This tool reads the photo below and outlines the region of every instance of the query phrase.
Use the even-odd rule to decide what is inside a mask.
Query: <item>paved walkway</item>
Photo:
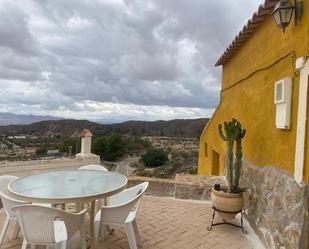
[[[239,229],[228,226],[222,226],[214,227],[212,231],[207,231],[207,227],[211,219],[212,210],[209,204],[204,202],[186,201],[167,198],[144,196],[141,203],[140,210],[137,221],[141,235],[142,243],[141,249],[208,249],[251,249],[255,248],[245,235],[243,235]],[[129,249],[129,247],[124,230],[123,228],[115,228],[114,235],[107,235],[107,239],[97,245],[97,249]],[[3,244],[2,248],[20,248],[20,240],[15,241],[6,239]],[[9,230],[9,238],[12,237],[12,225]],[[3,212],[1,212],[0,219],[1,225],[3,222]]]
[[[146,249],[195,249],[249,249],[254,248],[248,239],[239,229],[228,226],[224,226],[214,227],[212,231],[208,231],[207,227],[211,220],[212,210],[208,203],[192,201],[175,200],[170,198],[154,197],[143,196],[137,220],[141,236],[142,242],[141,248]],[[124,229],[120,228],[115,230],[114,235],[108,235],[106,242],[98,244],[98,248],[107,249],[120,249],[129,248]]]

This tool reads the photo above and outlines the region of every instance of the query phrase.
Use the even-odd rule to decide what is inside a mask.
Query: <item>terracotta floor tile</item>
[[[214,227],[212,231],[208,231],[207,227],[210,223],[212,212],[210,204],[205,202],[188,201],[178,200],[168,198],[144,196],[142,200],[137,220],[140,232],[142,244],[140,249],[177,249],[227,249],[250,249],[254,247],[249,240],[243,235],[239,229],[227,226],[222,226]],[[128,242],[123,227],[114,227],[115,233],[107,236],[105,242],[99,242],[96,249],[129,249]],[[2,247],[4,249],[16,249],[21,247],[21,235],[20,239],[15,241],[6,238]],[[8,233],[10,239],[12,236],[13,226],[10,226]],[[3,223],[4,213],[0,212],[0,218],[1,226]]]

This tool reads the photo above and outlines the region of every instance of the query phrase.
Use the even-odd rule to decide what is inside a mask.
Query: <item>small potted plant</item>
[[[224,122],[224,128],[221,123],[218,127],[219,134],[222,139],[227,142],[227,150],[225,164],[226,162],[227,184],[228,182],[227,188],[213,188],[212,191],[211,198],[213,207],[217,210],[220,217],[225,220],[230,220],[234,218],[238,212],[240,212],[243,208],[244,201],[243,194],[244,189],[240,188],[239,184],[241,172],[242,160],[242,140],[246,134],[246,130],[242,128],[240,122],[234,119],[228,122]],[[235,154],[234,156],[234,146],[236,143]]]

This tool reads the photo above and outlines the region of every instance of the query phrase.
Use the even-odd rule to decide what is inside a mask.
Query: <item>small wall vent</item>
[[[276,82],[275,81],[274,102],[276,106],[276,128],[281,129],[290,129],[290,123],[291,107],[292,85],[292,79],[291,77],[287,77],[283,79]]]

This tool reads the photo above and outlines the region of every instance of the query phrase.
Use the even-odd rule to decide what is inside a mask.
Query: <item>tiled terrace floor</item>
[[[212,210],[209,203],[199,202],[178,200],[167,198],[144,196],[141,203],[140,210],[137,220],[142,240],[142,249],[191,249],[195,248],[202,249],[254,249],[253,245],[249,239],[238,229],[230,226],[222,226],[214,227],[212,231],[207,231],[207,227],[211,220]],[[129,249],[124,229],[116,227],[113,235],[108,235],[106,240],[97,244],[97,249]],[[9,240],[5,240],[2,248],[20,248],[21,241],[14,241],[10,239],[12,235],[12,226],[9,232]],[[3,222],[3,212],[1,212],[1,225]]]

